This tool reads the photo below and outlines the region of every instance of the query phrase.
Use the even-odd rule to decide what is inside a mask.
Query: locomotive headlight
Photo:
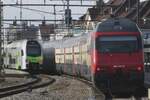
[[[140,71],[143,69],[140,67],[138,67],[137,70]]]
[[[101,68],[97,67],[97,71],[100,71],[100,69]]]

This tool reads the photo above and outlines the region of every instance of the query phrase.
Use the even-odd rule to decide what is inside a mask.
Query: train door
[[[18,48],[17,53],[17,61],[16,61],[18,69],[22,69],[22,50],[19,50]]]
[[[80,61],[79,57],[80,57],[79,47],[80,46],[76,45],[74,47],[74,67],[73,65],[74,69],[73,67],[74,71],[74,74],[77,75],[79,74],[79,67],[78,69],[79,65],[79,61]]]
[[[144,53],[145,63],[144,64],[145,66],[144,79],[145,86],[148,88],[150,87],[150,52],[146,52]],[[145,49],[145,51],[146,51],[146,50]]]
[[[83,48],[82,51],[83,49],[82,58],[83,70],[83,74],[86,79],[90,80],[90,75],[91,77],[90,70],[89,62],[90,58],[89,60],[88,49],[88,43],[87,42],[81,47]]]
[[[3,59],[4,67],[7,68],[9,64],[8,54],[8,50],[6,48],[4,51],[4,56],[3,54],[4,58]]]
[[[9,68],[12,68],[17,69],[16,65],[16,61],[17,59],[16,58],[17,54],[16,56],[16,52],[15,48],[11,48],[10,50],[9,48],[9,56],[8,54],[9,62]]]
[[[22,48],[20,51],[20,59],[21,69],[26,69],[26,65],[27,63],[26,58],[25,54],[26,55],[24,50]]]

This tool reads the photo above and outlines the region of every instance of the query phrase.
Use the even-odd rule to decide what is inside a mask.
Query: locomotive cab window
[[[137,36],[101,36],[103,37],[98,37],[96,41],[96,47],[98,50],[99,51],[103,53],[112,52],[130,52],[130,53],[135,51],[138,50],[139,46],[138,40]]]
[[[41,53],[41,51],[39,47],[33,46],[28,46],[27,51],[27,55],[32,56],[39,56]]]

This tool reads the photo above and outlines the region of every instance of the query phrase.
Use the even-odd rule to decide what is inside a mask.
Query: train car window
[[[28,41],[27,46],[27,50],[26,48],[27,52],[27,55],[30,56],[40,56],[41,54],[41,48],[40,44],[36,41]]]
[[[91,46],[88,44],[87,47],[87,52],[90,53]]]
[[[3,55],[3,57],[6,57],[6,54],[8,53],[4,52]]]
[[[144,48],[150,48],[150,44],[146,44],[145,43]]]
[[[16,63],[16,59],[14,59],[16,58],[12,59],[12,63],[15,64]]]
[[[150,37],[150,30],[148,29],[141,29],[142,34],[144,39],[149,39]]]
[[[144,39],[148,39],[148,34],[145,34],[143,35]]]
[[[10,64],[15,64],[16,63],[16,59],[15,58],[11,58],[9,61]]]
[[[21,56],[24,56],[23,50],[21,50]]]
[[[40,47],[35,46],[31,46],[29,47],[28,45],[27,51],[27,55],[30,56],[37,56],[41,55],[41,51]]]
[[[9,54],[9,62],[11,65],[11,61],[12,57],[11,54]]]
[[[105,37],[101,37],[100,36],[99,41],[103,41],[101,42],[106,41],[136,41],[137,39],[137,37],[133,36],[118,36],[114,37],[116,36],[112,37],[109,37],[105,36],[107,37],[103,36]]]

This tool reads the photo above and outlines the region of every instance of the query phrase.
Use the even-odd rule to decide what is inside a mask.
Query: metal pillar
[[[54,4],[54,21],[55,19],[54,24],[54,29],[56,29],[56,6]],[[54,31],[54,36],[53,37],[55,41],[56,39],[56,33]]]
[[[2,53],[3,49],[2,44],[3,46],[3,41],[2,38],[3,38],[2,35],[3,37],[2,32],[2,18],[3,20],[2,14],[2,10],[3,12],[2,6],[0,6],[0,81],[3,81],[4,79],[4,74],[3,61],[3,57]],[[2,1],[0,0],[0,5],[2,5]]]
[[[20,20],[22,20],[22,0],[20,0]]]
[[[139,26],[140,22],[140,10],[139,12],[140,4],[140,0],[137,0],[137,23]]]
[[[68,35],[70,35],[69,30],[69,17],[67,20],[67,25]],[[67,11],[69,11],[69,0],[67,0]],[[67,12],[68,15],[66,16],[69,16],[69,12]]]
[[[2,6],[0,6],[0,71],[2,68]],[[2,4],[2,1],[0,0],[0,4]]]

